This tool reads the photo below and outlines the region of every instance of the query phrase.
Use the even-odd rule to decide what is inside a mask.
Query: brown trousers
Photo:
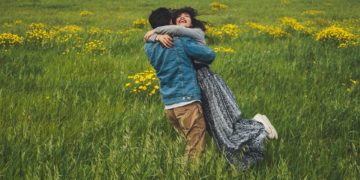
[[[185,148],[185,157],[193,159],[199,154],[203,153],[205,146],[205,133],[206,129],[205,122],[201,105],[199,102],[195,102],[184,106],[171,109],[165,110],[166,115],[175,129],[181,136],[185,138],[186,145]]]

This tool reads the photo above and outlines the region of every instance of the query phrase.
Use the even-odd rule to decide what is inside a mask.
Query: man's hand
[[[155,30],[150,30],[152,31],[148,31],[144,36],[144,41],[147,41],[150,37],[152,35],[155,33]]]
[[[166,34],[162,35],[157,35],[156,40],[160,41],[162,45],[163,45],[167,48],[171,48],[173,45],[173,41],[172,37]]]

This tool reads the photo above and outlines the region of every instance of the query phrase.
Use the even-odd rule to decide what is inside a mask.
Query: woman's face
[[[192,25],[191,18],[189,14],[187,13],[183,13],[179,15],[176,19],[176,25],[184,26],[185,27],[190,28]]]

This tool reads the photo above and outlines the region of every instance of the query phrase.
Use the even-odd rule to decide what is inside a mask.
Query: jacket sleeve
[[[188,38],[185,39],[183,43],[185,53],[190,57],[193,59],[194,59],[203,63],[210,64],[212,63],[215,58],[216,55],[214,51],[210,48],[192,39]]]
[[[156,41],[157,43],[156,38],[158,34],[157,33],[153,33],[155,34],[152,34],[146,42],[149,43],[150,42],[151,43],[155,43]]]

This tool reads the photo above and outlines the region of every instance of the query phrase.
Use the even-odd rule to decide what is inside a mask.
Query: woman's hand
[[[163,45],[167,48],[171,48],[173,45],[173,41],[172,37],[166,34],[162,35],[157,35],[156,40],[158,40]]]
[[[152,35],[155,33],[155,30],[150,30],[152,31],[148,31],[144,36],[144,41],[147,41],[150,37]]]

